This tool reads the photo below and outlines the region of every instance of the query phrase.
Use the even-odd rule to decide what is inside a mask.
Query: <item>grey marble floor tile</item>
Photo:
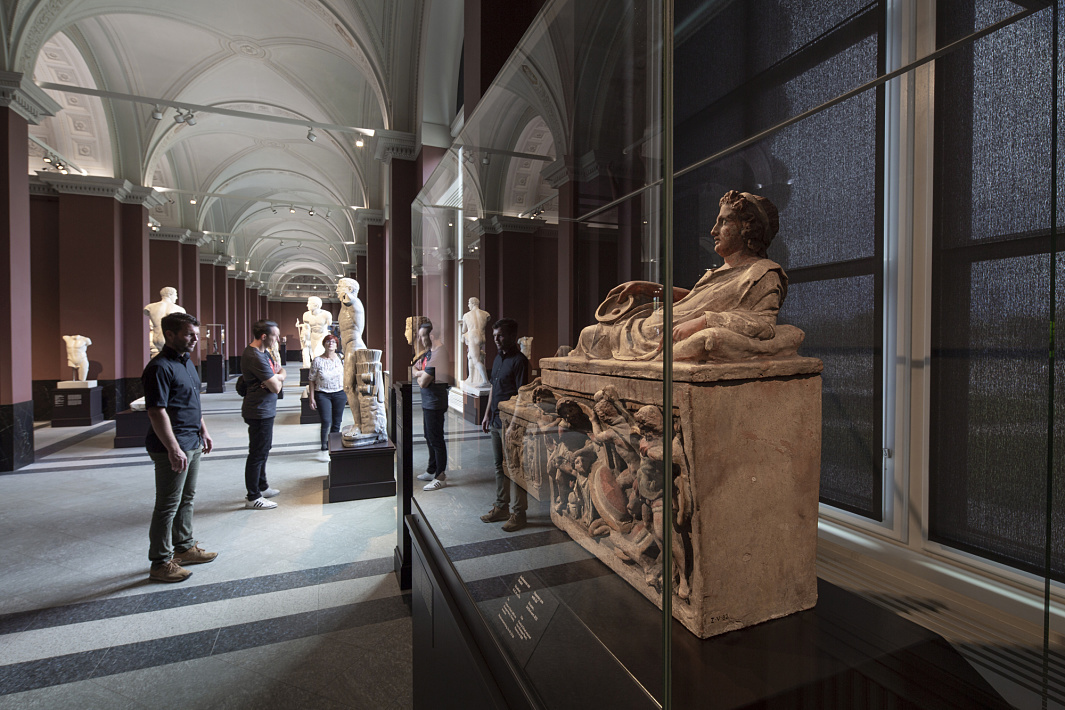
[[[0,710],[133,710],[146,707],[135,700],[121,695],[88,680],[0,696]]]

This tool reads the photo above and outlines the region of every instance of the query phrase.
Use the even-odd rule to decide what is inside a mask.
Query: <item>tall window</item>
[[[1051,125],[1052,77],[1052,12],[1046,8],[938,61],[936,70],[931,403],[929,494],[930,539],[1037,573],[1044,572],[1047,477],[1054,476],[1055,527],[1053,577],[1065,580],[1065,479],[1061,457],[1063,440],[1061,422],[1055,422],[1057,460],[1049,461],[1048,427],[1063,409],[1061,365],[1056,406],[1050,402],[1049,329],[1056,315],[1050,311],[1051,282],[1065,283],[1065,261],[1051,259],[1052,180],[1051,149],[1058,127]],[[941,44],[1024,9],[1011,2],[938,1],[937,8],[937,44]]]

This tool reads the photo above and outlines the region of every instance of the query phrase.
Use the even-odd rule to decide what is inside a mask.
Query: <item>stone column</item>
[[[233,338],[235,334],[232,328],[229,313],[229,290],[227,286],[227,267],[231,257],[220,256],[216,258],[213,273],[215,297],[215,322],[225,326],[225,349],[221,354],[228,360]]]
[[[575,346],[580,327],[585,324],[577,315],[577,225],[572,219],[577,216],[575,183],[572,179],[572,168],[562,159],[549,166],[542,174],[553,188],[558,189],[557,268],[558,279],[557,288],[557,344]]]
[[[217,255],[201,253],[198,256],[199,282],[200,286],[199,309],[197,316],[204,328],[209,324],[216,323],[215,316],[215,297],[214,266]],[[201,351],[199,359],[204,360],[206,352]]]
[[[143,313],[143,306],[152,301],[150,289],[150,249],[148,215],[150,208],[165,203],[165,198],[151,188],[133,185],[121,199],[120,217],[121,247],[121,328],[123,344],[122,390],[126,394],[120,410],[125,410],[128,403],[143,396],[141,375],[150,355],[147,334],[147,320]]]
[[[0,174],[0,471],[14,471],[34,461],[31,335],[31,312],[25,300],[31,289],[30,203],[28,173],[28,125],[56,113],[60,107],[31,81],[31,77],[11,72],[0,72],[0,162],[4,167]]]
[[[463,52],[464,115],[468,119],[476,105],[522,38],[532,21],[543,5],[543,0],[518,3],[501,3],[494,0],[464,0],[464,20],[465,26]]]
[[[238,282],[235,276],[235,271],[230,271],[227,267],[226,276],[226,288],[228,300],[228,306],[227,310],[230,336],[228,350],[228,354],[230,361],[230,373],[239,374],[239,357],[245,345],[250,342],[250,338],[241,325],[238,316],[237,300],[238,296]]]
[[[364,279],[360,281],[360,297],[363,301],[366,312],[366,327],[364,333],[364,342],[377,349],[384,349],[386,314],[385,304],[387,300],[386,248],[383,211],[360,210],[356,218],[366,225],[366,266]],[[363,215],[372,211],[373,215]],[[405,355],[408,349],[403,349]]]

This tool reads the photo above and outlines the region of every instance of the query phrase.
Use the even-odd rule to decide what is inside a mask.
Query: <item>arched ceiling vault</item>
[[[384,209],[384,168],[362,139],[380,129],[412,130],[416,124],[417,71],[426,0],[229,0],[213,3],[176,3],[169,0],[18,0],[5,11],[3,69],[31,73],[64,108],[57,117],[33,129],[36,139],[73,160],[90,175],[119,178],[167,190],[168,202],[151,213],[165,227],[208,232],[214,239],[202,250],[231,255],[260,282],[279,287],[299,273],[332,278],[347,271],[358,239],[354,208]],[[35,143],[28,170],[42,170],[45,150]],[[295,215],[280,207],[288,203],[299,208]],[[189,122],[188,107],[199,107]]]

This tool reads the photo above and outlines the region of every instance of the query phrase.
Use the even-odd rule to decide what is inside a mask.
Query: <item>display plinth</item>
[[[311,397],[301,397],[300,401],[301,403],[300,424],[320,424],[321,421],[320,414],[317,409],[313,409],[310,407]]]
[[[225,368],[223,356],[217,355],[207,355],[202,367],[203,371],[203,378],[206,385],[206,393],[223,393],[226,391],[225,382]]]
[[[147,411],[128,409],[117,413],[115,417],[116,427],[116,433],[114,443],[114,448],[127,448],[144,447],[146,435],[151,426]]]
[[[463,417],[466,421],[479,426],[488,407],[488,395],[491,389],[481,390],[468,390],[465,388],[461,388],[463,403]]]
[[[392,496],[396,496],[395,465],[396,447],[387,439],[377,444],[354,448],[343,447],[342,436],[338,431],[329,434],[329,466],[327,499],[328,503]]]
[[[71,380],[69,381],[59,381],[57,384],[57,389],[66,390],[80,390],[91,389],[97,387],[97,380]]]
[[[558,459],[540,450],[551,430],[537,426],[538,407],[530,399],[533,385],[503,407],[507,472],[532,492],[549,485],[552,521],[652,601],[661,606],[661,521],[673,519],[674,577],[673,615],[699,637],[706,638],[810,608],[816,603],[816,557],[821,428],[821,360],[793,357],[728,363],[677,363],[673,370],[673,465],[674,509],[671,515],[662,515],[663,461],[647,451],[622,451],[633,424],[602,425],[599,435],[577,415],[567,433],[565,452],[585,451],[595,454],[573,454],[568,475],[557,474]],[[594,418],[596,404],[622,407],[630,414],[662,412],[661,362],[596,361],[579,358],[541,359],[542,384],[558,402],[567,400]],[[619,437],[611,455],[594,443],[609,435]],[[609,391],[618,399],[596,403],[595,395]]]
[[[103,387],[97,386],[90,389],[56,391],[53,395],[53,411],[51,427],[89,426],[101,422],[104,418],[102,403]]]
[[[309,376],[310,368],[304,368],[300,367],[300,386],[305,386],[309,384]]]

